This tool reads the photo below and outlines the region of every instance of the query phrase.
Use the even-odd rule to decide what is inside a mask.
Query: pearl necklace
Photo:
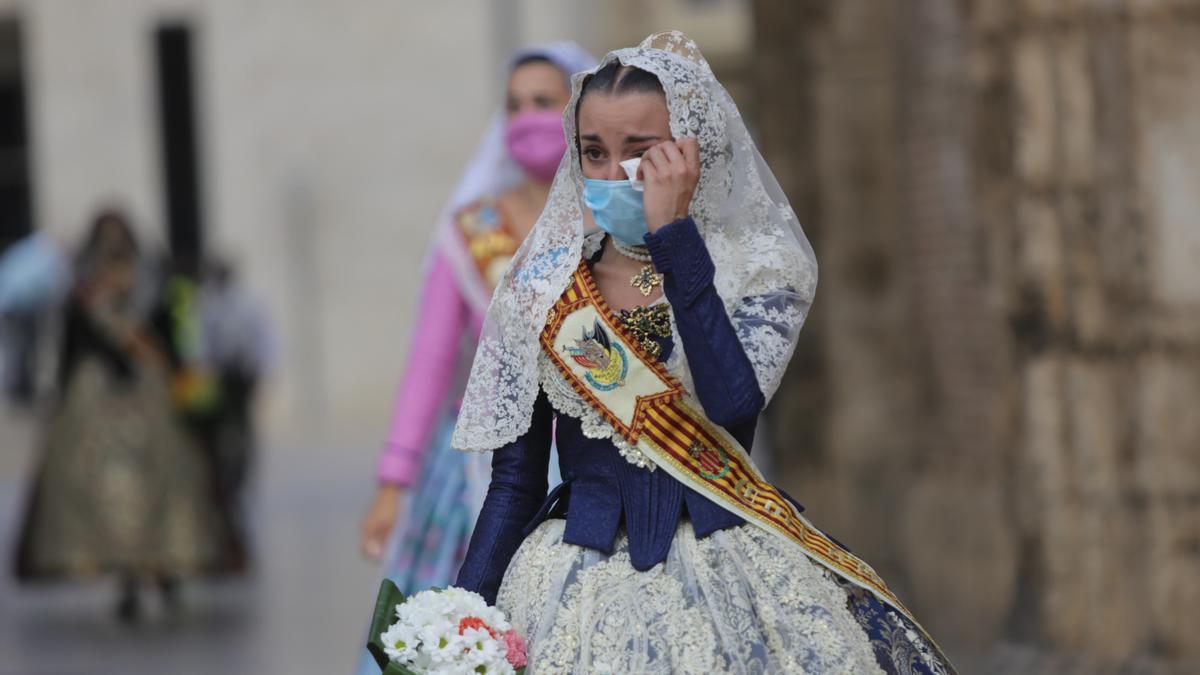
[[[652,257],[648,250],[645,246],[633,246],[622,243],[614,237],[612,240],[616,251],[623,256],[638,262],[647,263],[652,263]]]
[[[663,276],[655,272],[652,257],[647,248],[643,246],[633,246],[622,243],[614,237],[612,241],[617,252],[621,255],[637,262],[643,263],[641,270],[630,279],[630,285],[640,291],[643,296],[647,297],[652,293],[653,289],[662,284]]]

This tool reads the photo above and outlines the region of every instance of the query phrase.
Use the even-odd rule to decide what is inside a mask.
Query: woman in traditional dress
[[[561,115],[570,95],[569,76],[593,66],[596,60],[575,43],[562,42],[520,49],[507,64],[506,109],[494,115],[479,147],[442,212],[428,260],[405,376],[399,389],[390,433],[377,465],[378,489],[362,524],[362,548],[369,558],[384,559],[384,571],[406,594],[451,583],[458,570],[488,483],[488,463],[452,451],[449,442],[469,362],[495,283],[542,211],[553,177],[567,149],[561,131]],[[412,488],[411,500],[403,497]],[[407,513],[399,513],[407,501]]]
[[[177,605],[177,581],[184,575],[222,571],[238,563],[231,538],[213,494],[210,468],[198,447],[175,417],[168,386],[180,362],[173,346],[171,318],[145,280],[139,248],[132,231],[120,212],[101,212],[78,259],[77,280],[66,306],[59,371],[60,399],[46,429],[45,450],[38,469],[18,550],[17,574],[23,580],[87,577],[102,574],[117,575],[123,583],[117,614],[128,621],[139,614],[138,586],[145,581],[158,582],[170,609]]]
[[[463,451],[493,451],[492,482],[457,583],[495,602],[529,641],[530,672],[951,673],[950,664],[872,569],[802,518],[799,506],[763,479],[748,457],[758,414],[779,384],[816,288],[816,261],[791,208],[748,134],[736,107],[690,40],[674,31],[609,54],[597,69],[574,76],[572,98],[562,118],[571,153],[558,172],[545,211],[500,283],[488,314],[452,444]],[[545,497],[552,435],[565,481]]]

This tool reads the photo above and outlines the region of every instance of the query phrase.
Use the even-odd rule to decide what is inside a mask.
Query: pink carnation
[[[525,667],[527,663],[526,645],[524,639],[514,630],[510,630],[503,634],[502,638],[506,646],[506,657],[511,666],[516,669]]]

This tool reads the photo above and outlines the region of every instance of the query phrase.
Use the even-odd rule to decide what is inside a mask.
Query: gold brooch
[[[655,272],[652,265],[647,264],[642,267],[639,272],[630,279],[631,285],[642,293],[642,295],[648,297],[657,286],[661,285],[663,279],[663,275]]]
[[[618,315],[622,328],[628,333],[635,338],[642,350],[652,358],[656,359],[661,355],[662,347],[654,338],[666,338],[671,337],[671,329],[669,315],[669,307],[665,304],[657,304],[649,307],[641,306],[628,310],[621,310]]]

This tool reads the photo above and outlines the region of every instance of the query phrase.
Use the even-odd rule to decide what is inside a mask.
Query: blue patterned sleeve
[[[491,482],[471,539],[467,554],[457,578],[457,586],[480,593],[490,604],[494,604],[505,570],[522,541],[524,528],[535,517],[547,494],[548,486],[547,478],[552,430],[552,410],[544,394],[540,394],[535,404],[529,431],[515,441],[494,451]]]
[[[765,404],[752,365],[743,348],[723,303],[713,284],[715,269],[712,259],[691,217],[677,220],[644,237],[656,268],[664,276],[663,287],[672,309],[700,402],[707,416],[714,422],[727,428],[754,421]]]

